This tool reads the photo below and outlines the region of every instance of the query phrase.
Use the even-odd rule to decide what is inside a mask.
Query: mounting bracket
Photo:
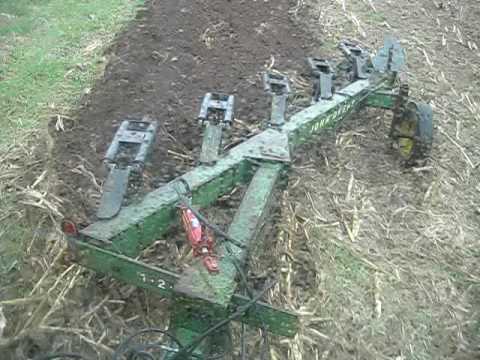
[[[143,171],[146,158],[153,144],[157,129],[157,122],[125,120],[121,124],[116,133],[112,142],[107,150],[104,160],[105,165],[110,171],[103,187],[103,193],[97,213],[98,219],[108,219],[113,217],[119,213],[123,200],[127,192],[129,178],[132,171],[139,173]]]
[[[271,113],[271,117],[269,122],[269,126],[274,127],[282,126],[285,122],[285,114],[286,112],[288,95],[291,91],[288,79],[285,75],[277,73],[265,72],[263,78],[265,91],[272,96]]]
[[[307,60],[313,76],[314,77],[313,86],[313,90],[312,103],[315,103],[322,99],[328,100],[332,98],[334,90],[333,81],[335,75],[332,68],[330,64],[327,60],[316,58],[309,57]]]
[[[204,97],[198,118],[199,122],[203,125],[206,125],[203,138],[200,159],[200,163],[207,165],[213,165],[218,159],[221,149],[223,128],[229,128],[232,123],[234,115],[234,96],[215,93],[207,93]]]
[[[204,97],[198,118],[199,121],[202,125],[206,123],[212,123],[215,125],[220,125],[226,127],[230,127],[233,120],[234,114],[234,96],[217,93],[207,93]]]
[[[370,75],[366,72],[368,56],[368,52],[359,46],[352,42],[344,40],[340,44],[340,48],[347,58],[351,61],[353,69],[353,80],[362,79],[367,79]]]

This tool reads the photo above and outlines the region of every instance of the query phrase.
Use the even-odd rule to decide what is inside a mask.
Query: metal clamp
[[[234,115],[234,96],[216,93],[207,93],[204,97],[199,114],[198,119],[201,124],[212,123],[212,125],[221,125],[225,127],[230,127],[232,123]]]
[[[267,93],[274,95],[284,95],[289,94],[291,90],[288,78],[287,76],[282,74],[269,72],[265,72],[263,76],[264,88]]]
[[[349,41],[345,40],[339,43],[340,48],[347,58],[351,60],[353,68],[353,80],[362,79],[366,79],[369,77],[366,70],[367,66],[368,52],[356,44]]]
[[[215,93],[207,93],[203,100],[198,118],[201,125],[206,125],[203,136],[202,147],[200,157],[200,163],[207,165],[213,165],[218,159],[221,149],[223,132],[223,128],[229,128],[232,123],[234,115],[234,96]]]
[[[110,171],[106,180],[103,186],[103,193],[97,213],[98,219],[108,219],[117,215],[121,208],[123,201],[128,189],[128,184],[131,171],[141,173],[144,167],[146,158],[153,144],[157,129],[157,123],[155,122],[124,120],[116,133],[113,140],[106,153],[104,160],[105,165]]]
[[[285,122],[285,114],[286,112],[288,95],[291,89],[289,83],[287,76],[280,74],[276,73],[266,72],[263,77],[265,91],[271,95],[272,95],[272,104],[271,117],[269,122],[269,126],[276,127],[283,125]]]
[[[157,129],[157,123],[144,121],[124,120],[121,124],[115,135],[115,136],[106,153],[104,160],[105,165],[109,168],[116,167],[131,167],[132,169],[141,171],[144,166],[145,160],[154,141]]]
[[[330,64],[327,60],[317,58],[307,57],[307,62],[312,72],[314,78],[313,83],[313,88],[312,103],[316,103],[321,99],[330,100],[333,96],[334,91],[333,80],[335,75],[333,70]]]

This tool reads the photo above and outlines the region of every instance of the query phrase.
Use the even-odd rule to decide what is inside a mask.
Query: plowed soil
[[[268,67],[283,71],[294,71],[302,68],[312,40],[289,18],[289,0],[263,1],[228,1],[220,0],[206,1],[164,0],[149,2],[125,32],[119,35],[107,56],[108,61],[103,78],[85,98],[79,111],[63,132],[55,132],[57,168],[62,189],[60,194],[65,200],[65,214],[81,222],[92,222],[99,197],[100,186],[106,175],[101,160],[120,122],[125,119],[140,119],[145,116],[158,121],[160,128],[155,146],[144,176],[145,192],[187,171],[198,159],[203,131],[196,121],[202,98],[206,92],[220,92],[236,95],[235,117],[241,121],[235,123],[232,141],[241,141],[269,115],[269,100],[263,89],[261,74]]]

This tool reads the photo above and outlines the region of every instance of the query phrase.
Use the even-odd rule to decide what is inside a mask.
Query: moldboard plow
[[[322,129],[331,128],[364,106],[393,110],[393,119],[389,135],[393,145],[407,164],[412,164],[427,157],[432,143],[432,112],[430,106],[408,101],[408,86],[401,77],[405,59],[404,52],[396,40],[388,39],[373,58],[362,48],[349,42],[342,42],[340,47],[347,59],[350,83],[337,91],[333,84],[336,75],[329,61],[312,57],[307,61],[312,74],[312,105],[291,116],[285,114],[290,86],[285,75],[268,73],[264,75],[265,88],[272,97],[272,114],[265,130],[224,153],[218,153],[222,127],[227,132],[233,116],[233,97],[227,95],[207,94],[199,118],[206,123],[201,165],[145,196],[141,203],[125,206],[118,211],[103,203],[102,219],[78,231],[73,224],[65,222],[69,246],[76,262],[99,273],[105,274],[171,299],[171,317],[168,331],[151,329],[135,335],[142,336],[148,332],[156,333],[160,339],[138,345],[133,337],[124,342],[115,355],[117,359],[230,359],[232,346],[229,323],[235,321],[261,330],[266,344],[266,332],[287,337],[294,337],[298,328],[298,319],[294,313],[274,308],[260,300],[273,284],[268,282],[260,292],[249,288],[245,273],[248,254],[255,240],[260,242],[262,228],[271,209],[274,189],[284,183],[292,154]],[[175,225],[183,224],[194,258],[193,264],[180,273],[139,261],[139,254]],[[248,186],[240,205],[227,231],[220,229],[206,219],[198,209],[207,207],[240,184]],[[141,141],[125,130],[119,136],[144,145],[144,150],[151,145],[151,133],[146,129],[156,129],[156,124],[143,124],[141,131],[149,137]],[[113,158],[113,146],[107,157],[111,171],[123,171],[118,187],[124,195],[130,164],[119,170]],[[209,110],[215,111],[215,122],[207,118]],[[145,155],[142,149],[139,164],[143,169]],[[116,204],[122,202],[110,193]]]

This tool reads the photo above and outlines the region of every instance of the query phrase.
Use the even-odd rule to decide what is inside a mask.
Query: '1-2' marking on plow
[[[166,290],[167,288],[167,283],[165,280],[161,279],[157,279],[149,277],[144,273],[138,273],[138,275],[141,279],[143,283],[156,286],[157,287],[160,289]]]

